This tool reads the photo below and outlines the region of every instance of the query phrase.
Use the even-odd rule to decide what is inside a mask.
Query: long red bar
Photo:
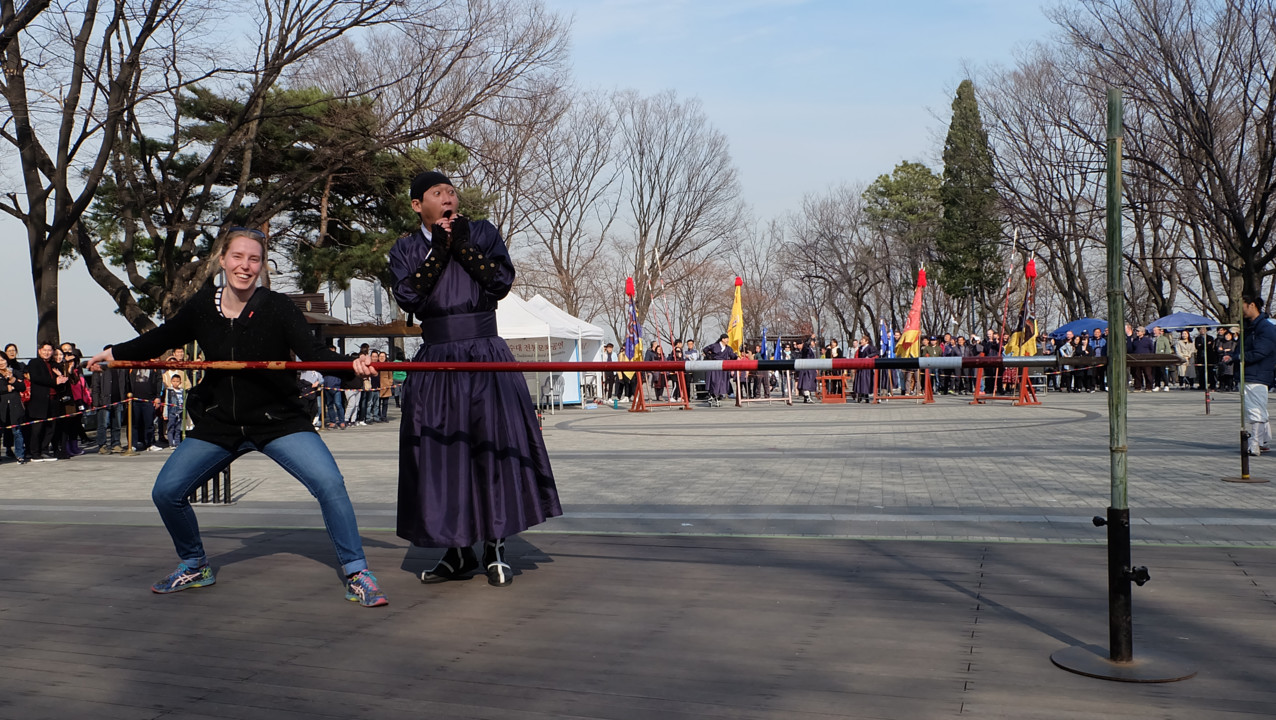
[[[383,371],[488,372],[585,371],[628,372],[632,371],[675,372],[782,370],[935,369],[1017,367],[1054,367],[1060,365],[1086,366],[1102,364],[1102,358],[1063,358],[1056,356],[1031,356],[1023,357],[846,358],[832,359],[763,360],[601,362],[597,361],[489,362],[419,362],[371,363],[374,370]],[[352,362],[252,361],[117,361],[110,364],[114,368],[185,369],[192,370],[283,370],[350,371]]]

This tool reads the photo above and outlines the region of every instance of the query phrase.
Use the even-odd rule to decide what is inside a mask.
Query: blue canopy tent
[[[1168,330],[1194,329],[1200,327],[1217,327],[1221,325],[1216,321],[1201,315],[1187,312],[1177,312],[1158,319],[1146,326],[1148,330],[1158,327]]]
[[[1070,322],[1058,328],[1053,332],[1048,334],[1055,339],[1065,338],[1067,332],[1071,331],[1074,335],[1087,334],[1091,334],[1094,329],[1105,329],[1109,326],[1106,320],[1091,318],[1082,318]]]

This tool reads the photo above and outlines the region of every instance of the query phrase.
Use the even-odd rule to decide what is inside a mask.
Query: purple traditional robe
[[[710,396],[725,397],[730,393],[730,380],[728,371],[707,371],[706,376],[706,391]],[[704,347],[704,359],[719,360],[731,360],[738,359],[738,354],[722,340]]]
[[[457,547],[510,536],[562,513],[547,452],[526,383],[521,373],[472,372],[410,372],[402,388],[397,535],[423,547]],[[389,266],[394,278],[393,292],[400,306],[420,319],[424,342],[414,361],[515,361],[507,343],[496,334],[495,310],[499,299],[507,295],[516,275],[508,251],[496,228],[485,220],[470,223],[470,240],[499,267],[497,284],[484,290],[454,258],[445,267],[439,281],[427,297],[420,297],[409,280],[432,248],[422,229],[399,239],[389,255]]]

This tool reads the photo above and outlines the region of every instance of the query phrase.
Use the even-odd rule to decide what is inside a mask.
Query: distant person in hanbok
[[[397,535],[420,547],[447,548],[440,562],[420,575],[423,583],[461,579],[482,568],[490,585],[501,587],[512,583],[512,570],[505,556],[505,539],[562,513],[547,452],[529,391],[521,374],[497,372],[410,372],[402,387]],[[514,357],[505,341],[497,335],[496,303],[508,294],[516,274],[506,246],[494,225],[486,221],[471,221],[457,214],[459,198],[449,178],[439,172],[423,172],[411,181],[411,203],[422,224],[415,231],[400,238],[390,252],[389,266],[394,279],[393,292],[401,308],[419,318],[423,342],[414,359],[419,362],[514,362]],[[483,547],[481,563],[472,546],[481,541]]]
[[[856,372],[853,386],[856,402],[871,403],[873,391],[873,381],[874,371],[870,369],[861,369]],[[855,357],[863,359],[879,357],[879,351],[868,336],[863,336],[860,343],[855,352]]]
[[[812,398],[817,389],[818,378],[816,370],[801,370],[797,372],[797,389],[803,398],[804,404],[813,402]],[[802,347],[798,355],[798,359],[816,359],[818,355],[817,341],[812,336]]]
[[[716,406],[730,393],[729,372],[720,370],[706,372],[706,391],[709,397],[710,405]],[[705,347],[703,351],[703,360],[733,360],[738,358],[737,354],[726,342],[728,335],[723,332],[718,341]]]

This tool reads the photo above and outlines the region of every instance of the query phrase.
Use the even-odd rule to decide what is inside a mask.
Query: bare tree
[[[878,309],[872,300],[891,279],[880,261],[885,255],[879,254],[869,220],[864,211],[864,187],[842,185],[821,196],[809,195],[803,199],[802,212],[788,221],[792,231],[785,244],[785,263],[788,275],[807,289],[811,302],[813,331],[827,336],[834,328],[825,327],[819,316],[826,312],[831,314],[837,323],[836,329],[843,338],[858,334],[875,334]]]
[[[104,3],[96,1],[63,4],[38,12],[49,2],[28,4],[16,12],[12,0],[0,1],[3,30],[4,70],[0,85],[9,117],[0,127],[0,138],[16,150],[23,191],[8,191],[0,209],[24,223],[37,313],[37,342],[56,342],[59,336],[58,293],[59,256],[93,197],[110,158],[117,131],[136,101],[142,73],[159,31],[185,4],[180,0]]]
[[[1007,221],[1038,260],[1038,268],[1059,293],[1059,297],[1071,318],[1094,315],[1094,298],[1102,292],[1104,252],[1103,200],[1105,156],[1101,104],[1090,94],[1065,81],[1072,74],[1061,52],[1038,46],[1030,50],[1012,70],[992,74],[978,85],[994,155],[994,170]]]
[[[536,177],[525,197],[531,242],[524,254],[523,283],[546,293],[549,298],[574,315],[592,318],[602,311],[603,297],[592,292],[590,279],[599,274],[601,258],[619,208],[619,167],[615,161],[614,137],[618,123],[612,105],[603,98],[588,95],[574,99],[571,111],[557,118],[557,122],[535,134],[528,146],[528,172]]]
[[[0,57],[6,53],[9,43],[18,37],[18,34],[31,24],[35,19],[51,5],[51,0],[29,0],[20,8],[16,8],[13,0],[0,0]]]
[[[215,273],[216,241],[225,225],[239,224],[288,232],[287,218],[274,227],[297,195],[313,191],[353,164],[384,151],[459,132],[465,120],[504,98],[533,95],[543,84],[540,77],[557,72],[564,53],[564,27],[537,3],[460,0],[305,2],[263,0],[257,11],[257,53],[246,66],[233,64],[241,55],[227,52],[225,67],[195,86],[190,80],[178,84],[153,110],[171,116],[169,135],[162,142],[149,139],[140,113],[123,126],[120,147],[153,149],[139,160],[130,153],[117,153],[115,179],[124,197],[142,200],[143,211],[121,217],[117,250],[127,278],[116,277],[99,253],[96,240],[84,232],[78,245],[95,280],[112,294],[122,312],[139,331],[152,326],[144,299],[167,318]],[[333,111],[331,133],[300,148],[304,160],[271,171],[270,158],[255,158],[264,122],[289,114],[304,116],[322,103]],[[322,91],[308,107],[304,91],[284,105],[274,101],[290,82],[295,90],[317,85]],[[370,101],[378,119],[368,124],[357,110]],[[193,99],[204,105],[197,123],[189,114]],[[180,75],[177,52],[168,72]],[[352,113],[340,113],[341,101],[349,102]],[[359,45],[349,35],[362,29]]]
[[[1225,264],[1223,295],[1216,292],[1210,274],[1197,277],[1210,308],[1221,317],[1238,317],[1241,292],[1258,292],[1276,257],[1276,84],[1276,7],[1271,0],[1081,0],[1061,6],[1051,15],[1062,30],[1067,48],[1079,58],[1077,83],[1087,88],[1120,87],[1131,106],[1138,108],[1127,127],[1127,135],[1139,136],[1144,152],[1129,152],[1129,161],[1166,186],[1194,224],[1198,224]]]
[[[634,233],[630,266],[638,289],[638,309],[644,317],[651,300],[648,279],[656,275],[658,263],[664,267],[666,283],[678,283],[700,266],[699,260],[723,238],[735,235],[743,222],[738,183],[724,135],[710,126],[697,100],[680,101],[672,91],[645,98],[631,91],[618,94],[615,101],[620,118],[621,162],[626,178],[626,191]]]
[[[536,218],[548,209],[545,204],[552,193],[546,190],[545,163],[554,153],[542,151],[548,136],[554,133],[561,119],[573,100],[566,90],[547,81],[540,92],[530,97],[498,99],[490,112],[468,123],[465,137],[472,151],[471,159],[476,170],[466,179],[489,191],[491,221],[495,224],[512,252],[517,252],[527,240],[526,236],[533,227]],[[519,283],[526,284],[527,278],[522,277]]]
[[[746,338],[759,336],[763,327],[770,328],[769,337],[774,338],[784,296],[785,279],[781,257],[784,243],[784,226],[778,220],[772,220],[764,229],[752,228],[734,243],[729,256],[731,265],[743,280],[742,295],[742,304],[744,312],[744,334]]]

